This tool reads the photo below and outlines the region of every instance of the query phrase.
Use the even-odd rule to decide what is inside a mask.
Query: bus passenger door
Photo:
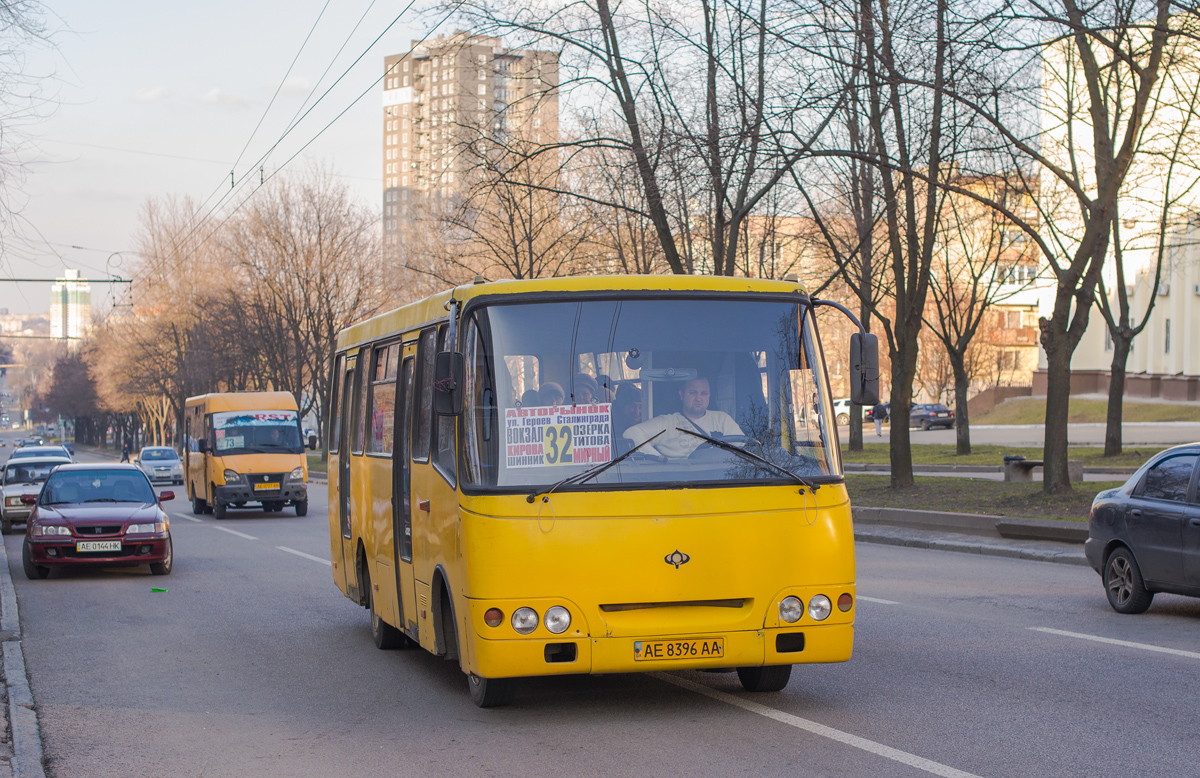
[[[413,396],[415,372],[414,345],[406,346],[399,384],[395,428],[396,453],[393,458],[393,537],[396,563],[395,567],[403,630],[414,642],[418,641],[419,630],[417,617],[412,535],[412,447],[411,436],[413,412]]]
[[[342,542],[340,568],[342,577],[347,586],[357,586],[357,581],[351,577],[349,571],[354,569],[355,559],[353,546],[351,541],[350,492],[350,432],[352,425],[351,413],[353,406],[352,400],[355,394],[356,357],[347,354],[346,366],[341,377],[341,385],[339,393],[340,407],[339,414],[341,421],[339,433],[337,482],[338,486],[338,509]]]

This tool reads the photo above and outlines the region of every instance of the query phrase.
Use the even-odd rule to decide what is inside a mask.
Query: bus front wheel
[[[308,512],[308,499],[296,501],[294,503],[295,510],[298,517],[306,516]]]
[[[746,691],[755,692],[774,692],[782,690],[788,684],[792,667],[791,665],[778,665],[774,666],[748,667],[737,667],[737,673],[740,681]]]
[[[515,698],[516,686],[515,679],[508,678],[502,679],[490,679],[482,678],[474,674],[468,674],[468,681],[472,700],[478,707],[483,708],[501,707],[511,705]]]
[[[210,506],[211,512],[215,519],[220,520],[224,520],[227,516],[227,508],[226,504],[216,501],[214,501]]]

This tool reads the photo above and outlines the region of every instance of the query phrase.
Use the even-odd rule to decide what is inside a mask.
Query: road
[[[170,504],[176,557],[174,574],[164,579],[131,569],[57,573],[43,581],[27,581],[20,569],[20,535],[4,539],[23,620],[23,644],[52,776],[326,776],[392,774],[411,776],[919,776],[932,774],[993,776],[1200,775],[1195,701],[1200,698],[1200,600],[1160,595],[1147,615],[1123,618],[1109,610],[1094,571],[1070,566],[866,544],[859,545],[857,633],[854,658],[846,664],[797,668],[787,689],[778,694],[746,695],[733,675],[694,673],[557,678],[524,682],[513,708],[475,709],[458,667],[418,650],[377,651],[370,638],[366,612],[346,600],[331,582],[324,491],[316,488],[307,518],[244,511],[223,522],[191,515],[182,499]]]

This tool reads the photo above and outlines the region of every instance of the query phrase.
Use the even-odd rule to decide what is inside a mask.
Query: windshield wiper
[[[572,482],[582,483],[602,473],[625,459],[664,433],[664,430],[636,445],[623,454],[608,462],[600,463],[580,473],[574,474],[562,479],[544,490],[536,490],[527,496],[527,502],[533,503],[538,495],[544,495],[544,499],[557,489]]]
[[[115,498],[93,498],[83,501],[87,503],[96,502],[127,502],[129,501],[119,500]]]
[[[820,486],[802,477],[790,470],[772,462],[763,457],[719,439],[690,430],[676,427],[676,430],[704,440],[721,449],[733,452],[769,467],[787,475],[806,487],[814,494]]]

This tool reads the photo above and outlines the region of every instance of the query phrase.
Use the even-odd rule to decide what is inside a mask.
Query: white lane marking
[[[242,532],[225,527],[213,525],[213,528],[249,540],[257,540],[258,538]]]
[[[672,684],[794,727],[918,769],[945,778],[980,778],[973,774],[903,751],[790,714],[766,706],[734,695],[716,690],[707,686],[660,672],[653,672],[655,677]]]
[[[1030,627],[1029,630],[1107,644],[1173,655],[1193,659],[1200,659],[1200,653],[1177,649],[1098,636],[1040,627]]]
[[[858,594],[857,600],[879,604],[890,605],[899,605],[899,602],[883,599],[875,598],[859,595]]]
[[[331,566],[331,561],[323,558],[305,553],[297,550],[282,546],[276,546],[277,549],[303,558],[323,564],[327,566]]]
[[[175,518],[177,518],[199,523],[202,523],[202,519],[201,519],[183,514],[170,514]]]

